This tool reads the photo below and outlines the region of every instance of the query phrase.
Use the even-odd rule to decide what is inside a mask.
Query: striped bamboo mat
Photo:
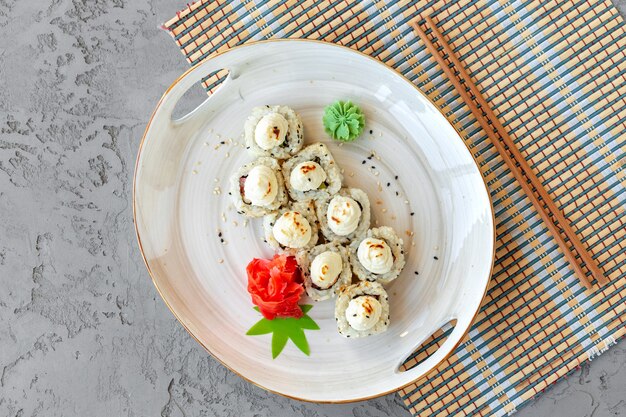
[[[452,356],[429,375],[399,392],[414,415],[502,415],[510,413],[547,386],[604,350],[625,334],[626,283],[626,25],[608,0],[541,1],[481,0],[401,2],[393,5],[383,1],[349,1],[319,2],[234,0],[230,1],[200,1],[190,5],[164,24],[190,63],[195,64],[211,54],[248,41],[282,37],[320,39],[356,48],[399,70],[431,97],[460,132],[479,164],[489,186],[497,218],[497,253],[490,289],[472,330]],[[488,101],[594,257],[610,277],[611,285],[587,291],[579,284],[547,230],[472,115],[406,23],[424,15],[433,15]],[[441,343],[443,331],[405,365],[410,367]],[[204,80],[209,91],[218,74]]]

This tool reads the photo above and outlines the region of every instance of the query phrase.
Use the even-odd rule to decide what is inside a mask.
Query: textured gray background
[[[257,416],[409,416],[398,397],[393,395],[361,403],[337,406],[302,403],[266,393],[229,372],[209,356],[177,323],[157,294],[142,263],[133,232],[130,200],[133,165],[139,140],[151,112],[162,92],[187,66],[171,39],[156,26],[185,4],[160,0],[0,0],[0,416],[176,416],[209,415]],[[626,416],[625,341],[547,391],[544,395],[519,412],[518,416]],[[204,94],[198,89],[189,95],[197,100]]]

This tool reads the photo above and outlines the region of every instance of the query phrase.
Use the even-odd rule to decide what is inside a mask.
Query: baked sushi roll
[[[231,179],[230,189],[230,193],[233,199],[235,208],[239,213],[249,217],[260,217],[274,212],[287,203],[288,199],[281,170],[280,165],[276,159],[267,157],[261,157],[252,162],[245,165],[240,168]]]
[[[335,315],[337,326],[339,333],[345,337],[362,337],[369,336],[381,333],[387,330],[389,323],[389,309],[388,296],[382,285],[376,282],[363,281],[356,284],[344,287],[340,291],[337,297],[335,307]]]
[[[263,222],[263,227],[266,241],[272,248],[282,250],[311,249],[318,241],[318,234],[319,228],[315,214],[314,202],[311,200],[300,202],[294,202],[288,207],[282,209],[275,213],[270,214],[264,217]]]
[[[244,132],[247,149],[254,154],[260,156],[270,156],[279,159],[286,159],[295,154],[303,147],[303,126],[299,116],[290,107],[277,105],[271,106],[267,105],[253,108],[251,114],[246,121],[244,127]]]
[[[352,242],[350,246],[350,259],[353,271],[361,281],[375,281],[383,284],[387,284],[397,278],[405,265],[405,260],[403,240],[399,238],[392,228],[385,226],[368,230],[366,234]]]
[[[329,243],[316,246],[309,251],[305,250],[301,251],[297,254],[297,260],[304,278],[304,282],[307,294],[315,301],[321,301],[334,297],[340,287],[351,283],[352,275],[349,259],[348,251],[346,247],[333,243]]]
[[[368,196],[363,190],[356,188],[342,188],[336,195],[318,200],[316,210],[321,232],[328,241],[336,241],[342,243],[346,243],[352,241],[366,233],[370,226],[371,213],[370,212],[370,202]]]
[[[310,199],[319,199],[327,196],[336,194],[341,187],[342,181],[342,174],[327,146],[322,143],[315,143],[306,147],[296,155],[284,162],[282,167],[285,179],[285,183],[289,194],[293,200],[300,201]]]

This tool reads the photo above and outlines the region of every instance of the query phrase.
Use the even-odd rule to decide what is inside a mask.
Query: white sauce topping
[[[327,219],[329,227],[335,234],[342,236],[348,235],[357,229],[361,216],[361,209],[357,202],[351,198],[338,195],[333,197],[329,204],[327,214]]]
[[[266,206],[272,203],[276,198],[278,191],[278,184],[276,174],[269,166],[259,165],[250,170],[244,184],[244,197],[254,205],[261,206]]]
[[[272,113],[263,116],[256,126],[254,133],[254,139],[258,146],[265,150],[268,150],[280,145],[285,141],[286,135],[288,128],[288,122],[280,113]]]
[[[298,212],[292,211],[288,211],[277,219],[273,227],[273,234],[275,239],[283,246],[291,248],[301,248],[307,245],[311,238],[312,233],[310,225],[306,218]]]
[[[290,175],[290,182],[293,188],[301,192],[318,189],[323,182],[327,180],[327,175],[323,168],[318,163],[311,161],[306,161],[295,166]]]
[[[370,329],[376,325],[380,318],[382,313],[382,305],[377,299],[368,295],[367,295],[354,298],[350,301],[346,310],[346,319],[351,327],[358,331],[365,331]]]
[[[384,240],[373,238],[365,238],[360,244],[357,251],[358,259],[365,269],[375,274],[385,274],[391,270],[393,263],[393,258],[391,250],[388,244]]]
[[[343,264],[341,256],[338,253],[330,251],[326,251],[316,256],[312,261],[310,270],[311,280],[313,284],[322,289],[330,288],[336,281],[342,270]]]

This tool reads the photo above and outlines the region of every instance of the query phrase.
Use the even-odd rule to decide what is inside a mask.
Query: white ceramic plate
[[[294,398],[322,402],[352,401],[382,395],[413,382],[446,358],[467,332],[486,291],[494,255],[494,227],[492,207],[483,179],[463,140],[436,107],[405,78],[374,59],[340,46],[310,41],[291,40],[262,42],[235,48],[196,65],[173,84],[160,101],[148,125],[138,156],[134,188],[134,211],[138,237],[145,261],[158,291],[179,321],[208,351],[234,372],[266,389]],[[307,357],[290,342],[276,360],[271,360],[270,335],[250,337],[244,334],[261,316],[253,309],[246,287],[245,265],[254,257],[271,257],[273,251],[264,243],[260,219],[248,222],[234,211],[228,192],[228,179],[239,166],[253,159],[241,146],[244,121],[255,105],[284,104],[293,107],[303,118],[306,142],[326,141],[343,171],[347,185],[363,188],[371,198],[373,218],[381,225],[392,225],[406,242],[407,264],[401,276],[389,286],[391,323],[387,333],[357,340],[343,338],[336,332],[333,301],[316,303],[309,315],[321,326],[319,331],[305,331],[312,353]],[[321,119],[324,106],[338,99],[350,99],[361,106],[367,118],[365,134],[353,143],[339,146],[324,134]],[[172,111],[186,89],[219,68],[230,72],[218,90],[186,117],[172,121]],[[422,363],[405,373],[397,368],[428,337],[451,319],[457,319],[456,327],[440,349]],[[381,158],[367,160],[372,150]],[[222,231],[224,243],[219,242],[218,230]]]

